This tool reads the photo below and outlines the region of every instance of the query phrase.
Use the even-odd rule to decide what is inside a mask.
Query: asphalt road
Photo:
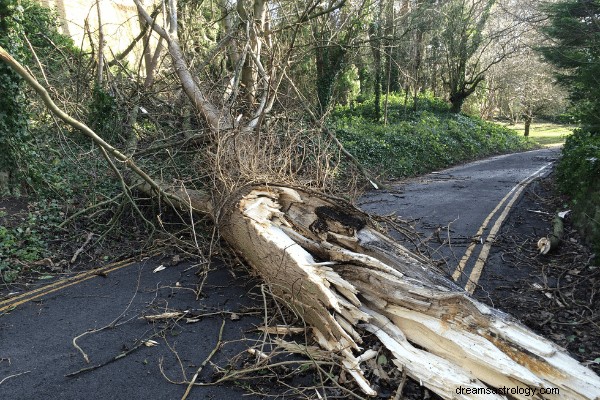
[[[417,230],[423,234],[428,245],[434,247],[433,258],[444,260],[448,272],[458,284],[472,293],[476,290],[495,236],[511,209],[517,204],[524,187],[534,179],[549,173],[560,152],[558,147],[494,157],[436,172],[392,185],[388,190],[368,193],[358,202],[362,210],[381,215],[395,215],[404,220],[413,221]]]
[[[221,366],[260,337],[253,329],[262,322],[262,297],[252,291],[257,283],[250,277],[226,268],[214,268],[209,274],[200,299],[196,298],[198,268],[189,263],[174,264],[159,272],[153,272],[158,265],[169,263],[170,259],[150,258],[143,261],[121,263],[85,274],[66,276],[52,282],[40,281],[40,285],[0,298],[0,399],[88,399],[181,399],[186,387],[170,383],[189,379],[216,346],[222,321],[226,321],[222,339],[227,342],[211,361]],[[518,198],[524,185],[536,177],[547,173],[558,154],[558,149],[545,149],[491,158],[441,171],[394,185],[390,190],[368,193],[359,203],[364,210],[383,215],[394,213],[402,218],[416,221],[416,227],[426,235],[441,241],[434,255],[447,261],[448,273],[455,276],[458,283],[469,290],[476,290],[480,275],[485,274],[485,260],[495,232]],[[207,386],[193,388],[189,399],[259,399],[256,395],[244,396],[242,389],[232,386]],[[176,323],[150,322],[138,317],[177,310],[189,313]],[[131,349],[127,355],[92,371],[66,376],[92,366],[103,364]],[[205,368],[197,381],[211,380],[211,368]],[[138,346],[141,340],[156,340],[157,346]],[[187,317],[199,321],[187,324]],[[76,342],[80,350],[74,346],[73,339],[80,336]],[[89,363],[84,360],[83,352],[89,357]],[[233,312],[241,318],[230,318]]]
[[[259,337],[253,330],[262,320],[258,310],[248,313],[254,307],[262,307],[262,299],[248,294],[257,282],[248,276],[222,267],[210,272],[204,286],[203,297],[197,301],[195,293],[199,280],[195,273],[199,268],[189,263],[181,263],[153,273],[156,267],[171,260],[152,258],[139,262],[124,262],[98,270],[91,274],[73,275],[13,296],[0,302],[0,400],[38,399],[42,400],[99,399],[181,399],[187,386],[169,383],[167,378],[176,381],[190,380],[201,364],[216,346],[222,321],[226,320],[222,340],[229,343],[222,347],[212,360],[222,366]],[[245,391],[233,386],[207,386],[193,388],[188,399],[241,399]],[[156,341],[158,345],[150,347],[143,345],[122,358],[94,370],[70,377],[66,375],[106,362],[148,339]],[[185,310],[190,313],[176,322],[149,322],[138,317]],[[89,358],[88,364],[73,344],[73,339],[85,333],[76,343]],[[206,368],[197,381],[211,380],[211,368]],[[187,318],[200,321],[187,324]],[[261,398],[257,396],[243,396],[250,399]],[[113,327],[93,332],[108,325]]]

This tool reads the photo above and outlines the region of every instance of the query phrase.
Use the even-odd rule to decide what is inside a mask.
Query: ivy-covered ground
[[[375,109],[373,99],[349,106],[336,108],[330,119],[330,124],[349,152],[368,168],[380,175],[383,180],[412,176],[496,154],[527,150],[536,147],[535,142],[504,126],[463,114],[450,113],[448,103],[440,99],[424,94],[417,99],[416,111],[413,100],[400,94],[391,94],[388,99],[387,118],[383,117],[384,121],[374,121]]]

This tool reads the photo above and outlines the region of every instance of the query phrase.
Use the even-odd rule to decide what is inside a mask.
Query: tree
[[[314,44],[316,75],[316,88],[318,100],[318,110],[320,115],[324,115],[330,106],[335,82],[345,70],[350,69],[349,52],[360,35],[364,14],[367,9],[365,0],[357,1],[344,1],[333,2],[325,11],[318,0],[312,6],[316,11],[307,11],[319,16],[312,18],[312,36]]]
[[[498,113],[516,123],[522,119],[525,124],[525,136],[528,136],[529,128],[534,118],[541,116],[558,115],[565,112],[566,106],[566,95],[564,89],[557,84],[552,66],[540,59],[538,54],[531,49],[527,48],[518,53],[516,57],[511,58],[498,65],[490,71],[488,81],[489,87],[488,89],[494,99],[489,106],[496,108]]]
[[[596,133],[600,132],[600,70],[600,0],[572,0],[550,4],[546,8],[550,23],[544,30],[553,43],[549,46],[545,46],[540,48],[546,59],[562,70],[558,74],[558,81],[569,91],[570,99],[576,107],[579,117],[587,130]]]
[[[358,356],[365,332],[370,332],[392,353],[394,364],[444,398],[469,398],[456,391],[466,387],[487,393],[487,389],[519,386],[532,388],[559,387],[563,396],[575,399],[600,397],[600,378],[571,358],[554,344],[534,334],[507,316],[480,303],[461,291],[422,256],[410,252],[380,232],[367,216],[341,199],[307,187],[306,181],[285,185],[270,182],[280,176],[294,182],[292,174],[272,170],[285,155],[278,146],[273,153],[266,145],[280,146],[276,140],[292,130],[296,136],[306,130],[306,119],[295,118],[284,125],[277,125],[283,118],[279,116],[269,120],[286,72],[286,55],[276,63],[264,63],[249,45],[253,40],[242,32],[241,40],[223,39],[210,54],[227,51],[227,45],[246,50],[257,71],[256,102],[249,105],[244,98],[241,105],[223,102],[223,93],[214,93],[212,83],[197,79],[198,71],[192,72],[179,42],[175,0],[167,4],[169,27],[157,23],[152,27],[166,41],[174,70],[186,94],[204,121],[208,138],[201,149],[215,173],[198,188],[182,182],[175,184],[153,178],[134,159],[108,143],[87,126],[63,112],[53,101],[48,92],[0,46],[0,58],[23,77],[56,115],[92,140],[128,191],[131,187],[154,195],[167,204],[212,218],[222,236],[271,285],[271,290],[310,325],[312,335],[321,347],[337,354],[341,365],[367,395],[376,395],[359,366],[364,358]],[[274,52],[268,34],[261,33],[256,36],[266,52]],[[150,24],[152,18],[137,0],[138,13]],[[226,82],[220,90],[238,89]],[[119,170],[125,168],[134,176],[129,178]],[[286,85],[291,89],[296,86],[290,77]],[[237,84],[240,71],[231,80]],[[288,29],[299,29],[297,22]]]
[[[554,43],[550,46],[540,48],[547,60],[559,68],[558,80],[567,90],[581,125],[565,143],[561,160],[557,168],[557,179],[562,190],[571,196],[571,202],[574,212],[574,220],[589,242],[596,250],[600,250],[600,225],[597,220],[600,216],[600,182],[598,178],[600,171],[600,108],[600,32],[600,0],[567,0],[546,6],[550,23],[544,30]]]
[[[442,7],[442,19],[440,23],[443,28],[438,35],[439,52],[443,59],[442,64],[442,79],[447,89],[452,112],[460,112],[466,99],[475,92],[478,87],[484,80],[487,72],[494,66],[515,53],[521,44],[519,38],[523,33],[523,29],[527,22],[519,19],[510,11],[509,0],[502,1],[492,0],[451,0]]]
[[[374,21],[370,24],[369,31],[369,38],[373,61],[374,76],[374,105],[375,111],[374,120],[379,121],[381,117],[381,104],[382,82],[382,56],[383,14],[384,2],[380,1],[377,8],[377,16]]]
[[[483,72],[477,66],[472,64],[472,60],[484,43],[484,29],[489,18],[491,9],[496,0],[477,0],[471,1],[459,0],[449,2],[444,12],[446,22],[442,37],[445,55],[445,72],[443,76],[449,91],[449,99],[452,105],[451,111],[456,113],[460,112],[465,99],[474,92],[478,85],[484,78]]]

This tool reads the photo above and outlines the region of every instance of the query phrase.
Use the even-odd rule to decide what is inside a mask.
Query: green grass
[[[565,143],[566,138],[573,133],[574,126],[546,122],[533,122],[530,128],[530,138],[539,145],[545,147],[550,147],[562,145]],[[524,123],[519,123],[517,124],[500,124],[519,132],[522,136],[524,133]]]

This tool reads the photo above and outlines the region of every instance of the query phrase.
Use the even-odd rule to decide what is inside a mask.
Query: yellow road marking
[[[483,233],[490,221],[496,213],[514,191],[518,188],[521,183],[519,183],[508,192],[504,197],[491,212],[486,218],[478,230],[475,236],[481,239]],[[456,281],[460,278],[467,263],[472,253],[478,242],[473,240],[468,247],[464,255],[461,259],[457,267],[452,276],[453,280]]]
[[[103,267],[84,272],[76,275],[75,276],[52,283],[39,288],[5,300],[0,302],[0,313],[16,307],[20,305],[33,300],[57,291],[82,282],[97,276],[98,274],[105,273],[109,273],[133,264],[134,257],[107,265]]]
[[[480,278],[484,265],[488,258],[491,247],[502,224],[508,215],[513,205],[527,185],[544,169],[551,164],[548,164],[534,173],[533,175],[529,177],[515,193],[495,223],[492,227],[485,243],[474,266],[467,283],[465,287],[465,290],[472,294],[473,293]]]
[[[510,198],[499,218],[492,227],[483,247],[478,257],[465,288],[469,293],[473,293],[481,275],[483,268],[496,235],[515,202],[519,197],[524,188],[532,181],[539,176],[541,172],[553,163],[548,163],[521,181],[510,190],[486,218],[476,234],[480,237],[493,217],[508,199]],[[461,275],[468,261],[472,254],[477,242],[472,242],[469,246],[452,276],[456,282]]]
[[[54,282],[40,287],[31,291],[25,292],[20,295],[16,296],[0,301],[0,305],[7,303],[12,302],[17,299],[29,296],[38,292],[43,291],[56,286],[59,286],[66,282],[78,279],[87,275],[96,275],[102,272],[106,269],[111,268],[116,265],[120,265],[123,263],[127,263],[133,259],[127,259],[121,261],[106,265],[106,266],[83,272],[80,273],[66,279],[58,280]]]

